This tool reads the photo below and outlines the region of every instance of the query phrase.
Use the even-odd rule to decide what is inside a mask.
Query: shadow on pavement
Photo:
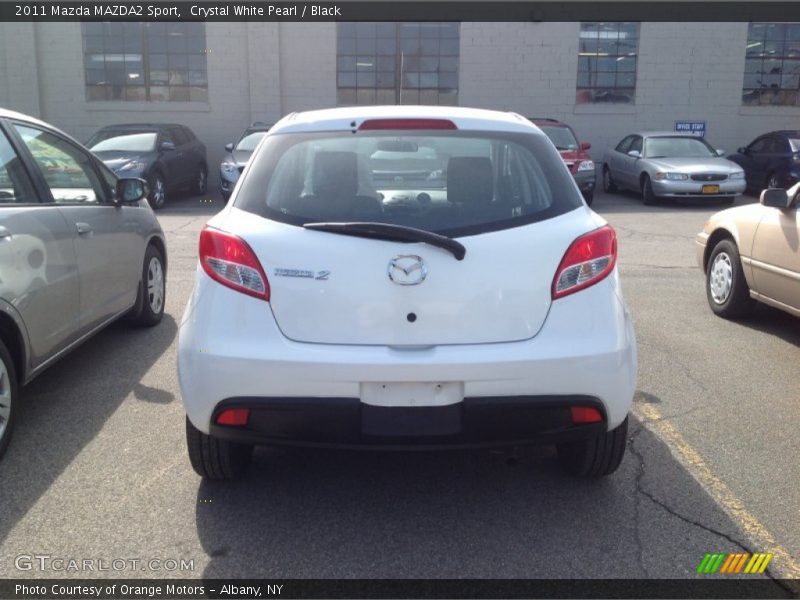
[[[170,393],[141,385],[140,380],[171,344],[177,333],[177,323],[166,313],[161,323],[153,328],[136,328],[122,319],[101,332],[52,366],[22,390],[15,430],[8,450],[0,464],[0,541],[4,540],[15,525],[50,487],[103,428],[105,423],[132,392],[137,401],[163,403],[172,400]],[[87,512],[92,508],[87,490]],[[131,435],[141,434],[132,430]]]
[[[631,425],[628,453],[619,471],[606,480],[586,481],[562,474],[549,447],[522,450],[518,460],[509,460],[509,455],[484,451],[400,454],[258,449],[248,477],[235,483],[200,482],[196,518],[200,542],[211,559],[202,576],[209,578],[246,577],[295,578],[527,578],[692,577],[705,552],[736,552],[747,542],[738,528],[651,432],[635,421]]]
[[[188,213],[201,215],[205,214],[212,215],[222,210],[227,203],[221,196],[218,190],[209,188],[208,192],[201,196],[180,192],[176,192],[169,197],[163,208],[156,211],[156,216]]]

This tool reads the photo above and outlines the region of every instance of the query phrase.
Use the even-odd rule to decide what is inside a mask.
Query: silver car
[[[0,109],[0,455],[7,449],[18,403],[18,388],[35,377],[61,356],[119,317],[126,315],[142,326],[159,324],[164,310],[166,262],[165,237],[145,197],[148,188],[142,179],[120,179],[75,140],[42,122],[24,115]]]
[[[722,157],[724,151],[715,149],[703,139],[692,135],[669,132],[645,132],[626,135],[617,146],[606,153],[602,172],[604,192],[612,192],[621,187],[640,192],[644,204],[653,205],[663,198],[701,197],[720,201],[724,204],[732,204],[737,196],[745,191],[746,183],[743,169],[735,163]]]

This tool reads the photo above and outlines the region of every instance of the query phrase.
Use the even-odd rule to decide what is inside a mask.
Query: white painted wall
[[[741,98],[747,23],[645,23],[641,24],[636,96],[634,105],[575,105],[579,23],[462,23],[459,104],[515,111],[527,116],[549,116],[571,123],[581,139],[592,143],[595,159],[628,132],[644,129],[672,129],[676,120],[706,120],[708,140],[729,152],[753,139],[760,132],[784,128],[800,128],[800,107],[742,107]],[[242,23],[207,23],[209,98],[207,103],[92,102],[85,101],[80,28],[78,23],[0,23],[0,105],[44,118],[83,141],[104,124],[140,121],[178,122],[188,125],[207,145],[213,185],[225,142],[232,141],[253,120],[274,121],[288,112],[334,106],[336,101],[336,26],[331,23]]]

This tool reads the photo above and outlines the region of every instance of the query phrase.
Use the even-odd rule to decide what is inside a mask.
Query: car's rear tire
[[[141,307],[139,312],[136,316],[132,316],[134,323],[143,327],[151,327],[157,325],[163,318],[165,304],[166,282],[166,271],[164,267],[164,259],[161,252],[151,243],[146,250],[143,264],[141,280],[137,305]]]
[[[149,190],[148,201],[150,205],[154,210],[162,208],[166,201],[166,183],[163,176],[160,173],[156,172],[151,175],[147,179]]]
[[[781,188],[781,180],[777,173],[773,172],[768,175],[766,182],[766,188]]]
[[[589,191],[582,194],[588,206],[592,206],[593,200],[594,195],[593,191]]]
[[[708,302],[712,311],[719,316],[728,319],[733,319],[745,317],[753,310],[756,302],[750,296],[750,291],[745,278],[736,244],[730,239],[723,239],[716,244],[711,252],[706,270],[706,290]]]
[[[628,417],[613,430],[583,441],[560,444],[557,447],[559,462],[564,469],[574,475],[584,477],[602,477],[613,473],[619,466],[625,454],[627,439]]]
[[[0,340],[0,457],[2,457],[8,447],[12,434],[15,416],[15,403],[18,397],[18,392],[16,370],[11,355],[2,340]]]
[[[212,480],[232,480],[241,476],[246,470],[252,458],[253,445],[240,444],[215,438],[202,432],[195,427],[186,417],[186,426],[187,447],[191,464],[196,473],[204,478]]]
[[[205,194],[207,190],[208,181],[207,176],[207,169],[204,165],[200,165],[194,181],[192,186],[192,190],[195,194],[200,195]]]
[[[604,165],[602,175],[603,173],[603,187],[604,191],[608,193],[612,193],[617,191],[617,187],[612,178],[609,168]]]
[[[642,201],[644,205],[650,206],[654,205],[658,203],[658,198],[656,197],[652,187],[652,183],[649,176],[645,175],[642,179],[641,191],[642,197]]]

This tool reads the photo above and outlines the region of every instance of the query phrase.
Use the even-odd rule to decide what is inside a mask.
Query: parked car
[[[156,209],[163,207],[170,192],[180,188],[187,188],[197,195],[207,191],[207,173],[206,148],[188,127],[172,124],[145,124],[112,125],[99,130],[86,144],[113,172],[124,177],[139,177],[147,180],[150,191],[148,199],[152,207]]]
[[[0,108],[0,455],[7,449],[19,400],[19,389],[63,355],[124,314],[140,325],[151,326],[160,322],[164,311],[166,260],[165,237],[146,199],[146,182],[137,178],[118,178],[85,148],[62,132],[34,118]]]
[[[575,134],[570,126],[555,119],[530,117],[529,119],[543,131],[556,147],[580,189],[588,205],[592,205],[596,179],[596,173],[595,164],[588,153],[592,145],[587,142],[578,142]]]
[[[226,154],[220,165],[220,193],[226,201],[230,196],[234,187],[257,145],[272,125],[260,122],[256,122],[247,128],[236,143],[230,143],[225,146]]]
[[[640,192],[644,204],[651,205],[662,199],[697,197],[719,201],[725,204],[732,204],[737,196],[745,191],[744,172],[740,166],[722,157],[723,151],[714,149],[707,141],[700,137],[672,132],[646,132],[630,134],[624,137],[615,148],[606,153],[603,166],[603,187],[606,192],[612,192],[621,187]]]
[[[258,146],[230,204],[201,230],[196,282],[179,333],[178,366],[190,460],[197,473],[210,479],[232,479],[245,469],[255,444],[330,446],[394,449],[554,443],[563,466],[577,475],[602,476],[615,471],[625,453],[627,420],[636,380],[636,344],[630,316],[621,298],[616,265],[616,232],[584,203],[556,148],[536,126],[517,114],[453,107],[376,106],[343,108],[294,114],[279,121]]]
[[[785,130],[768,133],[758,137],[746,147],[740,148],[728,158],[742,167],[745,173],[747,185],[750,189],[759,190],[766,188],[788,188],[800,181],[800,130]]]
[[[800,182],[788,190],[773,188],[762,190],[759,204],[750,204],[718,212],[711,217],[696,238],[698,262],[705,272],[707,298],[713,312],[724,318],[739,318],[747,315],[758,301],[800,317],[800,253],[797,248],[800,235],[800,214],[797,209],[800,198]]]

